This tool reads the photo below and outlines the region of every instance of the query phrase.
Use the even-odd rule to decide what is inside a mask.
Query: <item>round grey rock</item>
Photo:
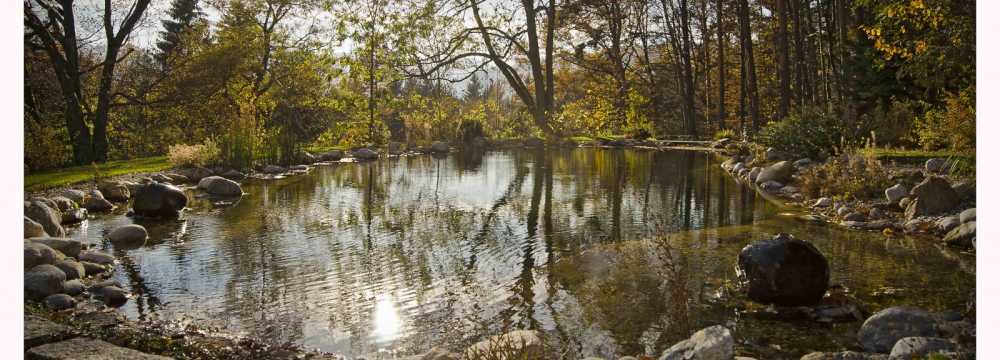
[[[24,238],[39,237],[45,237],[49,235],[45,231],[41,224],[31,219],[24,215]]]
[[[67,256],[74,257],[78,256],[84,245],[79,241],[74,239],[66,238],[43,237],[41,238],[31,238],[27,240],[33,243],[42,244],[60,252]]]
[[[891,351],[896,342],[905,337],[934,337],[938,335],[935,321],[929,313],[919,309],[907,307],[891,307],[878,312],[867,319],[862,325],[857,335],[858,341],[866,351],[881,353],[887,353]]]
[[[29,241],[24,241],[24,269],[30,269],[42,264],[46,264],[50,265],[55,263],[64,259],[65,255],[57,251],[46,245]]]
[[[145,242],[148,236],[146,229],[140,225],[134,224],[129,224],[117,228],[110,232],[107,237],[112,243],[119,244],[141,244]]]
[[[891,187],[890,187],[885,190],[885,196],[889,203],[898,203],[901,199],[905,197],[909,194],[909,190],[902,184],[897,184]]]
[[[111,307],[121,307],[128,301],[127,292],[117,286],[107,286],[96,289],[95,296],[105,303],[104,304]]]
[[[115,259],[112,255],[99,251],[91,250],[86,251],[81,251],[78,258],[81,262],[89,262],[101,265],[106,265],[113,264]],[[86,263],[84,263],[86,269]],[[89,268],[88,273],[89,275]]]
[[[54,294],[48,296],[44,298],[45,306],[50,310],[56,311],[73,308],[76,306],[76,300],[72,297],[66,294]]]
[[[78,206],[83,204],[84,200],[86,196],[86,193],[80,190],[74,189],[68,189],[63,191],[60,195],[66,198],[75,202]]]
[[[63,271],[66,276],[67,280],[79,279],[86,276],[86,271],[83,265],[80,263],[70,259],[65,259],[54,264],[58,268]]]
[[[976,209],[974,208],[970,208],[961,212],[959,216],[960,221],[962,224],[967,223],[971,221],[975,221],[976,219]]]
[[[62,217],[60,212],[41,201],[34,200],[26,203],[24,210],[24,215],[40,224],[48,235],[58,237],[66,236],[64,230],[61,226]]]
[[[890,358],[895,359],[902,359],[923,358],[932,353],[939,352],[950,352],[955,350],[955,345],[947,339],[934,337],[906,337],[897,341],[890,352]]]
[[[103,273],[109,270],[107,266],[87,261],[80,261],[81,265],[85,268],[85,276],[91,276]]]
[[[24,274],[24,284],[25,296],[30,299],[43,299],[49,295],[63,293],[63,284],[66,279],[66,275],[58,268],[52,265],[45,264],[39,265],[32,268]]]
[[[238,196],[244,194],[239,184],[232,180],[218,176],[211,176],[202,179],[198,184],[198,188],[204,190],[209,194],[223,196]]]
[[[76,296],[82,294],[86,289],[82,282],[79,279],[69,280],[63,283],[64,294],[65,293],[71,296]]]

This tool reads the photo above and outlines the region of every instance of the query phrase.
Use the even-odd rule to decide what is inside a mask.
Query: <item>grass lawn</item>
[[[900,164],[923,165],[928,159],[935,158],[941,158],[956,162],[952,174],[957,175],[975,176],[975,171],[976,157],[974,152],[971,153],[942,150],[936,151],[914,150],[892,149],[877,148],[863,150],[871,152],[879,160],[895,162]]]
[[[317,154],[331,151],[336,150],[346,151],[348,149],[343,146],[313,146],[309,147],[305,147],[304,150],[312,154]]]
[[[93,180],[94,168],[90,165],[63,168],[25,175],[25,191],[29,192],[84,182]],[[172,167],[165,156],[159,156],[129,160],[110,161],[96,166],[102,177],[106,177],[137,173],[161,171]]]

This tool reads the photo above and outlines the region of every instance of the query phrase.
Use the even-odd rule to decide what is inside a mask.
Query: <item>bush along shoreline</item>
[[[274,345],[219,329],[178,322],[126,319],[114,309],[123,306],[132,296],[125,287],[109,279],[117,261],[111,254],[98,251],[79,241],[65,238],[65,228],[88,218],[93,213],[107,212],[131,202],[130,216],[178,217],[189,200],[182,189],[194,187],[199,195],[225,200],[243,196],[240,182],[249,179],[274,179],[306,173],[315,166],[376,160],[380,158],[421,154],[443,154],[453,150],[446,142],[435,142],[429,146],[410,150],[391,144],[385,149],[358,148],[348,151],[336,150],[314,154],[303,153],[299,166],[264,165],[249,174],[226,168],[184,167],[164,172],[107,179],[90,185],[88,189],[51,189],[43,197],[33,193],[25,202],[25,353],[36,358],[71,353],[85,347],[122,358],[141,359],[179,358],[256,359],[343,359],[336,355],[308,350],[292,344]],[[765,195],[810,211],[803,219],[836,223],[853,229],[881,231],[892,237],[896,232],[944,235],[941,241],[961,251],[975,253],[975,186],[941,173],[946,162],[932,158],[923,169],[891,168],[852,154],[818,163],[807,159],[793,160],[774,149],[761,150],[756,145],[718,140],[709,147],[694,141],[603,139],[545,144],[539,139],[501,141],[477,141],[476,146],[490,148],[554,146],[615,148],[624,147],[652,150],[682,146],[694,150],[721,153],[728,157],[721,165],[732,176]],[[739,288],[748,299],[824,322],[863,321],[857,336],[859,351],[815,352],[800,357],[804,360],[841,359],[880,359],[922,357],[953,359],[975,358],[975,293],[964,310],[938,314],[907,307],[892,307],[869,314],[850,300],[831,305],[827,298],[844,297],[828,285],[830,276],[825,257],[809,243],[781,233],[773,239],[758,240],[748,245],[735,258]],[[532,330],[517,330],[481,340],[458,353],[435,347],[426,352],[401,359],[561,359],[548,345],[547,334]],[[721,324],[702,329],[658,354],[640,358],[673,359],[754,359],[740,355],[733,331]],[[117,247],[142,247],[149,235],[140,225],[127,225],[111,230],[106,239]],[[816,196],[832,189],[870,195],[872,186],[885,186],[885,200],[847,200],[843,197]],[[832,173],[865,179],[864,184],[831,177]],[[813,257],[808,263],[779,264],[789,258]],[[773,272],[760,269],[794,267],[794,271]],[[885,179],[875,178],[877,172],[887,172]],[[640,357],[624,356],[618,360],[634,360]],[[781,283],[778,288],[759,285]]]

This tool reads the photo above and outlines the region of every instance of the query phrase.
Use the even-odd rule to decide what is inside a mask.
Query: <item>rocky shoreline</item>
[[[113,309],[125,304],[130,296],[121,285],[109,280],[115,261],[112,255],[87,248],[86,244],[65,237],[63,226],[79,223],[93,213],[107,212],[132,202],[131,216],[174,216],[184,209],[187,199],[181,188],[194,188],[203,195],[221,199],[242,197],[239,181],[247,179],[275,179],[307,173],[315,166],[375,160],[383,157],[449,153],[452,149],[447,143],[437,142],[425,148],[404,151],[403,146],[390,144],[383,155],[377,149],[359,148],[347,153],[339,151],[303,155],[299,165],[288,166],[266,165],[249,174],[226,168],[188,168],[148,174],[136,174],[107,179],[83,189],[54,189],[25,195],[25,351],[28,358],[69,359],[75,351],[91,351],[115,358],[141,359],[180,358],[259,359],[341,359],[336,355],[307,350],[291,344],[277,346],[190,324],[127,320]],[[971,211],[961,207],[969,205],[966,185],[951,186],[946,177],[935,175],[924,177],[917,184],[898,184],[912,189],[894,203],[886,201],[887,205],[805,198],[795,185],[797,171],[815,164],[801,160],[792,162],[776,158],[758,161],[745,155],[731,154],[721,166],[738,180],[765,194],[812,212],[805,218],[839,224],[854,229],[942,235],[948,245],[957,245],[948,235],[958,231],[967,251],[975,251],[974,184]],[[809,314],[841,312],[852,321],[865,320],[857,336],[862,352],[814,353],[803,356],[802,360],[911,358],[937,352],[948,358],[975,358],[975,306],[974,297],[963,314],[932,314],[919,309],[896,307],[880,310],[866,319],[842,307],[806,307]],[[488,338],[457,353],[438,348],[405,359],[455,359],[504,358],[549,358],[542,332],[520,330]],[[733,332],[724,326],[713,326],[697,332],[656,356],[640,358],[677,359],[753,359],[735,355]],[[478,147],[501,148],[552,146],[617,148],[628,147],[650,150],[681,148],[727,154],[725,141],[706,148],[694,141],[610,140],[579,143],[544,144],[539,138],[489,143],[480,139]],[[143,246],[148,235],[140,225],[128,225],[113,230],[107,237],[117,247]],[[945,186],[961,199],[948,210],[922,214],[933,194]],[[896,186],[885,191],[889,201],[903,192]],[[637,360],[636,356],[623,356],[618,360]],[[827,292],[825,280],[819,296]]]

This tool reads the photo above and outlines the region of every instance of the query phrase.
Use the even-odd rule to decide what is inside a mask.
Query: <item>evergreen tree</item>
[[[473,102],[479,100],[483,96],[482,85],[477,75],[473,74],[469,80],[469,82],[466,87],[464,95],[464,100],[468,102]]]
[[[166,66],[169,57],[177,50],[180,45],[183,32],[191,27],[203,14],[198,4],[198,0],[173,0],[169,12],[169,18],[162,21],[164,29],[160,34],[162,39],[157,42],[157,47],[160,51],[156,56],[158,61],[163,65]]]

